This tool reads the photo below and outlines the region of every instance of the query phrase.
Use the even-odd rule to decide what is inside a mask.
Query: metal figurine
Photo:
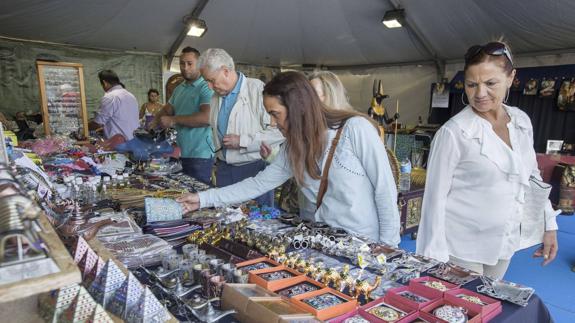
[[[350,274],[349,269],[349,265],[345,264],[347,265],[344,265],[343,270],[341,274],[341,279],[336,287],[341,293],[346,288],[348,288],[350,293],[355,287],[356,279]]]
[[[339,283],[342,278],[339,272],[336,270],[332,268],[327,268],[323,276],[321,281],[324,285],[328,286],[333,283],[333,286],[337,286],[341,283]]]
[[[94,223],[88,223],[86,218],[80,210],[79,204],[75,202],[74,210],[72,216],[62,224],[57,224],[57,229],[60,235],[64,240],[69,239],[67,240],[73,239],[78,236],[82,236],[86,240],[91,240],[97,233],[102,227],[115,223],[115,221],[111,219],[107,219]]]
[[[373,285],[369,283],[365,280],[360,281],[358,280],[355,285],[354,292],[354,298],[358,299],[360,295],[364,295],[365,299],[367,300],[371,299],[371,292],[376,289],[380,285],[382,281],[382,277],[381,276],[377,276]]]

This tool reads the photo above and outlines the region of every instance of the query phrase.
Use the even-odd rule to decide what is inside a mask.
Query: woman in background
[[[328,107],[333,109],[353,111],[354,109],[349,103],[346,91],[339,78],[334,73],[327,71],[315,71],[308,78],[321,101]]]
[[[543,243],[543,247],[536,251],[534,256],[543,256],[545,266],[555,258],[558,248],[556,233],[557,227],[555,216],[559,213],[553,210],[549,201],[546,202],[544,213],[531,228],[524,222],[522,209],[525,202],[526,191],[530,189],[530,175],[540,179],[533,143],[533,130],[529,117],[519,109],[505,104],[516,72],[513,66],[512,56],[506,44],[499,42],[492,42],[485,45],[476,45],[469,48],[465,57],[465,93],[469,102],[465,108],[442,126],[433,139],[427,171],[427,177],[417,241],[417,253],[445,262],[448,261],[487,276],[502,278],[515,251],[520,248],[520,239],[525,232],[539,232],[533,239]]]
[[[148,124],[158,112],[162,109],[163,105],[159,101],[159,91],[153,88],[149,90],[147,95],[148,97],[148,102],[144,103],[140,108],[139,117],[141,120],[145,117],[144,123],[147,127]]]

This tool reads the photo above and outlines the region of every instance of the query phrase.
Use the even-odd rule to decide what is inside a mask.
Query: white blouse
[[[328,178],[328,186],[320,209],[315,209],[317,195],[319,190],[320,180],[313,179],[305,172],[304,177],[305,186],[299,188],[307,201],[305,209],[301,210],[302,217],[324,222],[333,227],[340,227],[349,231],[392,246],[397,246],[400,240],[399,232],[400,220],[397,205],[397,190],[383,142],[374,126],[363,117],[353,117],[346,122],[331,165]],[[280,185],[292,176],[291,166],[283,145],[277,158],[256,176],[226,187],[204,191],[199,193],[201,207],[223,206],[242,202],[258,196]],[[326,138],[326,149],[319,163],[323,169],[332,142],[337,130],[329,129]]]
[[[516,107],[504,106],[511,120],[507,125],[512,149],[495,133],[490,123],[475,113],[469,105],[462,111],[452,118],[438,131],[433,140],[428,165],[426,184],[417,241],[417,253],[446,262],[452,256],[467,261],[491,265],[495,265],[499,259],[510,259],[514,252],[519,249],[520,234],[521,208],[531,175],[540,179],[533,143],[533,131],[529,117]],[[557,230],[555,218],[558,212],[553,210],[548,201],[545,210],[545,230]]]

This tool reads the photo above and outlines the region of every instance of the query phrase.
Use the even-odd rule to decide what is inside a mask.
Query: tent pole
[[[187,23],[188,20],[198,18],[205,7],[209,0],[199,0],[198,3],[192,12],[188,15],[184,17],[184,26],[176,39],[171,46],[168,53],[166,54],[166,58],[165,63],[166,61],[165,69],[169,70],[172,62],[178,49],[186,37],[190,27]]]

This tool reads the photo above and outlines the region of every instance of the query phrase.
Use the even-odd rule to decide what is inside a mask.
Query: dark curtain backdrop
[[[570,79],[575,77],[575,65],[562,65],[560,66],[553,66],[526,68],[518,68],[516,77],[519,81],[518,85],[515,90],[511,91],[508,100],[508,105],[515,106],[526,112],[531,119],[534,132],[534,144],[536,152],[545,153],[547,140],[564,140],[570,143],[575,143],[575,112],[560,111],[557,106],[557,93],[561,84],[564,79]],[[463,109],[464,105],[462,99],[464,74],[459,71],[450,83],[450,97],[448,109],[431,109],[429,123],[442,124],[446,122],[449,118]],[[552,78],[556,80],[555,85],[556,92],[553,96],[546,98],[542,98],[537,95],[529,96],[522,93],[525,82],[531,79],[536,79],[540,83],[543,78]]]

